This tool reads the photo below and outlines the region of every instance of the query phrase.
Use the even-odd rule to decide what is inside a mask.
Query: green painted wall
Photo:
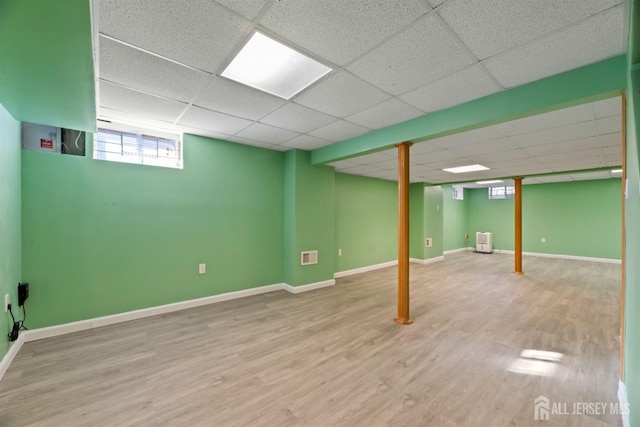
[[[423,259],[429,259],[439,257],[443,255],[443,191],[441,186],[425,186],[424,191],[424,226],[423,247],[424,245],[424,238],[431,237],[433,242],[431,247],[424,247],[424,255]]]
[[[470,246],[475,246],[475,233],[479,231],[488,231],[493,233],[493,241],[494,249],[513,250],[514,228],[513,199],[497,200],[488,200],[488,190],[485,188],[478,189],[465,189],[465,202],[468,214],[467,219],[467,229],[470,236]]]
[[[448,185],[442,187],[443,193],[443,250],[446,251],[465,248],[471,245],[471,242],[464,237],[468,233],[467,226],[467,213],[465,200],[456,200],[452,199],[452,186]],[[464,189],[459,190],[464,192]]]
[[[523,185],[523,251],[602,258],[621,259],[621,205],[620,200],[621,184],[619,178],[606,180],[584,181],[531,185]],[[468,221],[472,244],[475,244],[475,231],[492,231],[495,249],[513,250],[514,230],[513,199],[499,200],[489,200],[486,187],[481,189],[467,189],[465,196],[468,204]],[[540,243],[543,236],[547,243]]]
[[[0,8],[0,100],[16,120],[25,121],[94,132],[96,124],[96,118],[90,11],[90,0],[1,0]]]
[[[100,161],[88,158],[22,150],[22,185],[23,279],[31,283],[27,325],[36,328],[281,282],[283,278],[283,153],[200,137],[184,135],[184,170],[180,170]],[[198,263],[207,263],[207,274],[198,275]]]
[[[421,260],[429,259],[442,256],[443,252],[443,194],[441,186],[429,186],[422,183],[411,184],[410,191],[410,257]],[[429,248],[425,247],[425,238],[430,237],[433,239],[433,246]]]
[[[310,152],[299,150],[291,150],[285,153],[284,178],[284,221],[288,221],[284,243],[284,282],[290,285],[296,286],[331,280],[335,271],[335,172],[332,167],[310,165]],[[318,264],[302,266],[300,256],[301,251],[318,250]]]
[[[336,173],[335,184],[336,208],[335,212],[336,240],[336,271],[343,271],[377,264],[397,260],[397,183],[389,181],[346,174]],[[342,256],[337,255],[337,249],[342,249]]]
[[[4,312],[4,295],[9,294],[14,313],[18,315],[16,294],[17,286],[21,279],[21,202],[20,123],[14,120],[0,103],[0,299],[2,307],[0,318],[0,361],[9,349],[7,334],[11,330],[12,322],[9,314]],[[21,318],[21,314],[17,317]]]
[[[626,256],[625,335],[625,368],[624,379],[631,411],[630,416],[630,426],[640,426],[640,266],[638,262],[640,255],[640,144],[637,125],[640,121],[640,71],[638,67],[640,60],[640,5],[638,1],[633,0],[631,4],[629,30],[627,88],[627,143],[626,147],[627,197],[625,206],[626,248]]]
[[[410,257],[417,259],[424,259],[424,232],[425,200],[424,183],[415,183],[410,185]],[[396,201],[396,210],[397,208],[397,199]]]

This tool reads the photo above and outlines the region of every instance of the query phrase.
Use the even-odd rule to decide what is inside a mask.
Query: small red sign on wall
[[[53,149],[53,140],[41,139],[40,140],[40,147],[43,148],[49,149]]]

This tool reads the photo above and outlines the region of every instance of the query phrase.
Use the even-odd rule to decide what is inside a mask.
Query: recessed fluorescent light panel
[[[486,167],[478,164],[473,164],[475,165],[470,165],[443,169],[444,171],[454,173],[463,173],[479,171],[486,170],[490,169]]]
[[[500,180],[488,180],[484,181],[478,181],[475,183],[481,185],[492,184],[501,183],[504,181]]]
[[[285,99],[289,99],[331,71],[330,68],[256,31],[242,49],[221,74],[222,76],[246,85],[280,97]]]
[[[620,174],[624,171],[621,169],[615,169],[610,171],[612,172],[610,173],[615,174]]]

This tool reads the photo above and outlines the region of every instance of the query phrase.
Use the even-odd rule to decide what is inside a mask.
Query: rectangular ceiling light
[[[615,174],[620,174],[624,171],[621,169],[615,169],[610,171],[612,172],[610,173]]]
[[[501,183],[504,181],[500,180],[488,180],[484,181],[478,181],[475,183],[481,185],[492,184]]]
[[[486,167],[478,164],[474,164],[474,165],[463,166],[443,169],[443,171],[454,173],[463,173],[479,171],[486,170],[490,169]]]
[[[285,99],[289,99],[331,71],[330,68],[256,31],[242,49],[220,75],[246,85],[280,97]]]

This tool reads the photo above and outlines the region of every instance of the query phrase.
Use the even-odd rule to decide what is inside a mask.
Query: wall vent
[[[301,265],[308,265],[317,264],[318,262],[318,252],[319,251],[316,250],[312,251],[302,251],[301,254]]]

